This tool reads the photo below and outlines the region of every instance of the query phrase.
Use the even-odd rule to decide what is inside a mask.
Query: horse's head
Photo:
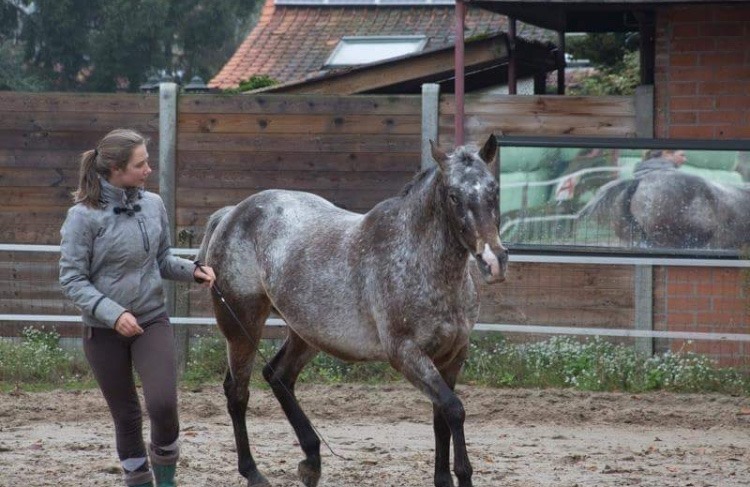
[[[486,282],[490,283],[504,280],[507,268],[508,256],[507,249],[502,245],[499,234],[499,224],[498,184],[495,179],[493,166],[497,151],[496,138],[492,134],[480,150],[464,146],[458,148],[450,154],[446,154],[431,141],[432,156],[439,166],[441,177],[441,193],[443,204],[451,226],[463,246],[476,258],[480,270]]]

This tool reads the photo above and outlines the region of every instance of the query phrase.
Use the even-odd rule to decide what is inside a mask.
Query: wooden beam
[[[426,78],[452,77],[454,49],[450,47],[399,60],[386,62],[359,68],[303,82],[276,86],[263,90],[264,93],[280,93],[333,94],[344,95],[362,93],[395,84]],[[497,62],[508,57],[508,50],[505,35],[503,34],[474,42],[467,42],[465,46],[465,65],[468,70]]]
[[[638,22],[640,37],[640,85],[654,85],[655,73],[655,60],[656,54],[655,41],[656,37],[655,26],[655,17],[653,12],[637,12],[636,15]]]

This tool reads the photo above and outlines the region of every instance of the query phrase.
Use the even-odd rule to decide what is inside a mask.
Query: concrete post
[[[175,241],[176,225],[175,213],[176,203],[176,169],[177,117],[177,85],[172,82],[164,82],[159,85],[159,190],[166,209],[169,223],[170,244],[174,245]],[[189,328],[184,325],[174,326],[175,333],[178,369],[181,373],[187,365],[189,345]],[[163,283],[168,313],[173,316],[176,309],[176,283],[165,279]]]
[[[160,194],[166,208],[169,223],[170,243],[173,246],[175,239],[175,165],[176,143],[176,119],[177,85],[171,82],[166,82],[159,85],[159,185]],[[174,313],[174,283],[170,281],[164,281],[164,288],[166,293],[167,307],[170,314]]]
[[[653,85],[641,85],[636,87],[635,100],[636,124],[636,136],[640,138],[653,138],[655,133],[654,124],[654,89]]]
[[[634,281],[635,305],[634,330],[642,330],[653,331],[653,267],[650,265],[635,265]],[[635,349],[641,356],[650,357],[654,354],[654,347],[653,338],[649,337],[640,337],[635,339]]]
[[[430,167],[436,163],[432,159],[430,145],[429,141],[432,140],[438,144],[439,128],[439,106],[440,86],[437,84],[422,84],[422,105],[421,168],[424,169]]]

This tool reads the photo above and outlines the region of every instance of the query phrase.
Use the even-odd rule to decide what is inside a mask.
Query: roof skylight
[[[364,36],[360,37],[344,36],[339,42],[334,50],[325,63],[326,68],[350,66],[372,63],[419,52],[423,49],[427,41],[426,36]]]

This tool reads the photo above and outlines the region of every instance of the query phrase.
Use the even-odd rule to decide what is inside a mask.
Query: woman
[[[679,169],[687,160],[684,150],[665,150],[660,149],[656,150],[649,150],[645,152],[643,160],[634,166],[634,174],[639,175],[644,174],[649,171],[665,169]]]
[[[174,341],[162,290],[162,278],[183,281],[195,280],[210,288],[215,278],[212,268],[171,255],[169,230],[166,210],[159,195],[144,190],[145,181],[151,172],[145,138],[133,130],[117,129],[104,136],[95,148],[81,156],[79,185],[61,231],[60,283],[66,296],[81,310],[85,327],[84,352],[114,419],[117,449],[127,486],[153,486],[154,474],[158,487],[174,486],[175,468],[179,453],[178,444],[177,382]],[[139,374],[151,425],[151,443],[147,454],[142,435],[141,409],[132,372],[133,365]],[[153,476],[149,466],[149,456],[153,465]]]

